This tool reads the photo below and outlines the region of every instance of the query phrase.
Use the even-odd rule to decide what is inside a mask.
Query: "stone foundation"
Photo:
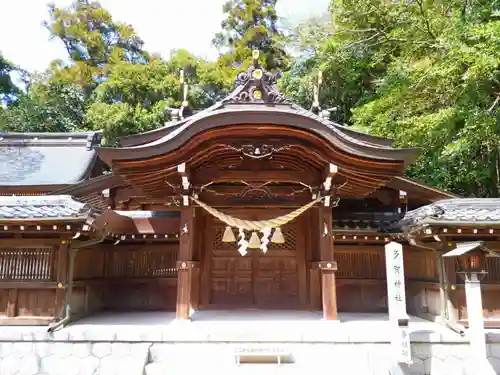
[[[327,366],[330,374],[341,375],[486,375],[492,373],[500,374],[500,334],[488,333],[488,354],[490,373],[480,369],[480,363],[472,358],[467,337],[463,338],[442,326],[412,318],[411,326],[411,347],[413,362],[410,366],[399,366],[391,357],[387,322],[351,317],[340,323],[336,322],[291,320],[275,321],[202,321],[188,323],[166,322],[161,314],[161,324],[149,326],[142,320],[131,321],[126,324],[111,316],[105,323],[98,324],[94,321],[76,324],[51,334],[46,332],[46,327],[0,327],[0,375],[163,375],[190,374],[196,371],[221,375],[268,373],[298,374],[303,375]],[[277,348],[291,354],[291,363],[281,365],[245,364],[236,367],[235,349],[258,345]],[[147,315],[150,323],[152,315]]]
[[[254,367],[255,371],[264,369],[265,366],[273,368],[273,372],[291,374],[314,369],[319,364],[334,363],[339,375],[387,375],[391,374],[438,375],[477,374],[477,361],[472,360],[469,344],[465,342],[412,342],[413,365],[397,367],[390,358],[390,345],[386,342],[334,342],[326,343],[298,342],[262,343],[261,345],[280,347],[291,353],[293,363],[280,365],[261,365],[247,364],[236,368],[234,350],[251,344],[243,342],[195,342],[183,341],[175,342],[153,341],[146,342],[90,341],[84,339],[66,338],[54,338],[38,340],[34,337],[24,336],[21,341],[0,342],[0,375],[9,375],[165,375],[212,369],[219,374],[247,372],[249,367]],[[500,375],[500,342],[488,343],[489,362],[496,373]],[[254,342],[250,345],[258,345]]]

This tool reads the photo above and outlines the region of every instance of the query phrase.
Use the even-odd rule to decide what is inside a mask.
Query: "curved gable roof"
[[[369,159],[386,160],[396,160],[403,161],[407,164],[412,162],[419,153],[419,149],[393,149],[387,141],[383,142],[375,136],[371,143],[360,137],[356,137],[354,131],[346,132],[340,129],[329,121],[299,107],[285,104],[265,105],[253,104],[227,104],[216,110],[200,113],[188,119],[175,129],[157,140],[142,145],[120,148],[99,148],[98,151],[102,160],[110,166],[113,160],[134,160],[153,157],[175,150],[194,136],[212,128],[242,124],[269,125],[284,125],[312,132],[320,136],[344,151],[353,155]]]

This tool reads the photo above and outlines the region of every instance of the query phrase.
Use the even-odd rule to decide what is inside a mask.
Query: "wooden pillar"
[[[451,321],[455,323],[462,318],[459,316],[458,291],[456,287],[458,283],[457,277],[455,260],[451,257],[443,258],[443,265],[444,267],[443,272],[445,297],[447,318]]]
[[[65,309],[66,301],[66,291],[68,280],[68,270],[69,250],[69,246],[68,241],[62,240],[60,244],[56,247],[57,261],[55,265],[56,282],[58,287],[56,290],[56,309],[55,313],[56,317],[63,317]]]
[[[323,315],[324,320],[337,320],[337,308],[335,272],[337,268],[337,265],[334,259],[334,250],[332,230],[332,207],[318,207],[319,241],[320,253],[321,261],[316,263],[321,271],[322,301]]]
[[[17,305],[18,299],[18,289],[8,289],[7,303],[6,314],[7,317],[16,317],[18,313]]]
[[[179,252],[177,264],[178,277],[177,280],[177,292],[176,313],[177,319],[189,320],[195,304],[194,302],[197,297],[197,284],[196,276],[200,274],[197,269],[199,266],[199,262],[193,260],[194,252],[195,220],[195,207],[183,207],[181,210],[181,224],[179,242]]]

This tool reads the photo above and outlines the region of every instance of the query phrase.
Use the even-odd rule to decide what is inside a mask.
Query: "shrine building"
[[[122,138],[118,148],[102,147],[100,132],[64,133],[2,133],[0,140],[0,311],[1,325],[51,325],[52,329],[102,312],[175,311],[178,320],[197,320],[197,313],[216,309],[230,312],[243,309],[321,311],[324,320],[338,320],[338,313],[388,313],[387,273],[384,246],[393,241],[403,245],[405,302],[408,314],[451,326],[468,324],[463,278],[459,277],[461,266],[455,259],[441,256],[463,243],[475,241],[493,251],[500,249],[500,199],[465,199],[404,177],[405,168],[418,157],[420,150],[395,148],[391,140],[364,134],[331,121],[317,106],[308,111],[292,103],[277,90],[275,75],[263,70],[256,59],[246,72],[238,74],[234,92],[207,109],[191,113],[183,106],[163,128]],[[500,327],[500,263],[497,257],[487,257],[481,264],[484,275],[482,286],[483,314],[489,327]]]

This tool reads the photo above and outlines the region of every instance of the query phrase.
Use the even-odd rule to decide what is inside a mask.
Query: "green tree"
[[[3,57],[0,51],[0,104],[3,102],[8,102],[12,100],[19,91],[18,87],[14,84],[12,80],[11,75],[16,69],[14,65]]]
[[[26,132],[66,132],[82,130],[85,108],[82,90],[72,86],[39,83],[35,83],[29,89],[27,93],[20,94],[18,100],[8,106],[0,120],[0,127],[2,131]]]
[[[84,0],[75,0],[71,6],[64,8],[60,8],[53,5],[49,5],[50,20],[45,23],[53,38],[59,39],[64,45],[68,53],[70,60],[69,64],[62,61],[54,61],[51,67],[53,73],[52,81],[61,84],[73,84],[83,88],[87,96],[105,79],[111,66],[119,62],[146,63],[148,56],[143,50],[143,43],[131,26],[113,20],[111,14],[96,1]]]
[[[184,50],[173,52],[169,60],[153,59],[147,64],[140,64],[129,62],[123,62],[113,65],[108,73],[107,79],[96,88],[91,98],[91,102],[85,117],[87,126],[96,129],[103,128],[106,141],[112,144],[121,136],[149,130],[162,126],[169,118],[167,108],[180,107],[182,99],[180,76],[180,70],[184,71],[185,82],[188,86],[188,101],[190,109],[201,109],[213,104],[221,92],[227,89],[224,78],[218,72],[215,64],[199,59]]]
[[[246,66],[251,60],[252,50],[259,50],[262,58],[260,63],[270,70],[283,70],[287,64],[287,56],[283,43],[283,34],[277,26],[278,17],[275,9],[277,0],[231,0],[224,3],[223,10],[225,17],[221,25],[222,31],[217,34],[212,42],[218,47],[222,53],[219,62],[221,66],[234,67]]]
[[[498,42],[500,35],[499,1],[427,1],[333,0],[330,7],[334,29],[297,68],[300,74],[292,73],[283,81],[288,94],[303,100],[318,70],[323,70],[324,82],[320,101],[323,106],[338,106],[338,111],[332,117],[362,130],[393,138],[398,146],[423,147],[422,157],[407,171],[409,176],[422,179],[433,185],[467,196],[498,196],[500,189],[500,123],[499,118],[500,84],[500,46]]]

